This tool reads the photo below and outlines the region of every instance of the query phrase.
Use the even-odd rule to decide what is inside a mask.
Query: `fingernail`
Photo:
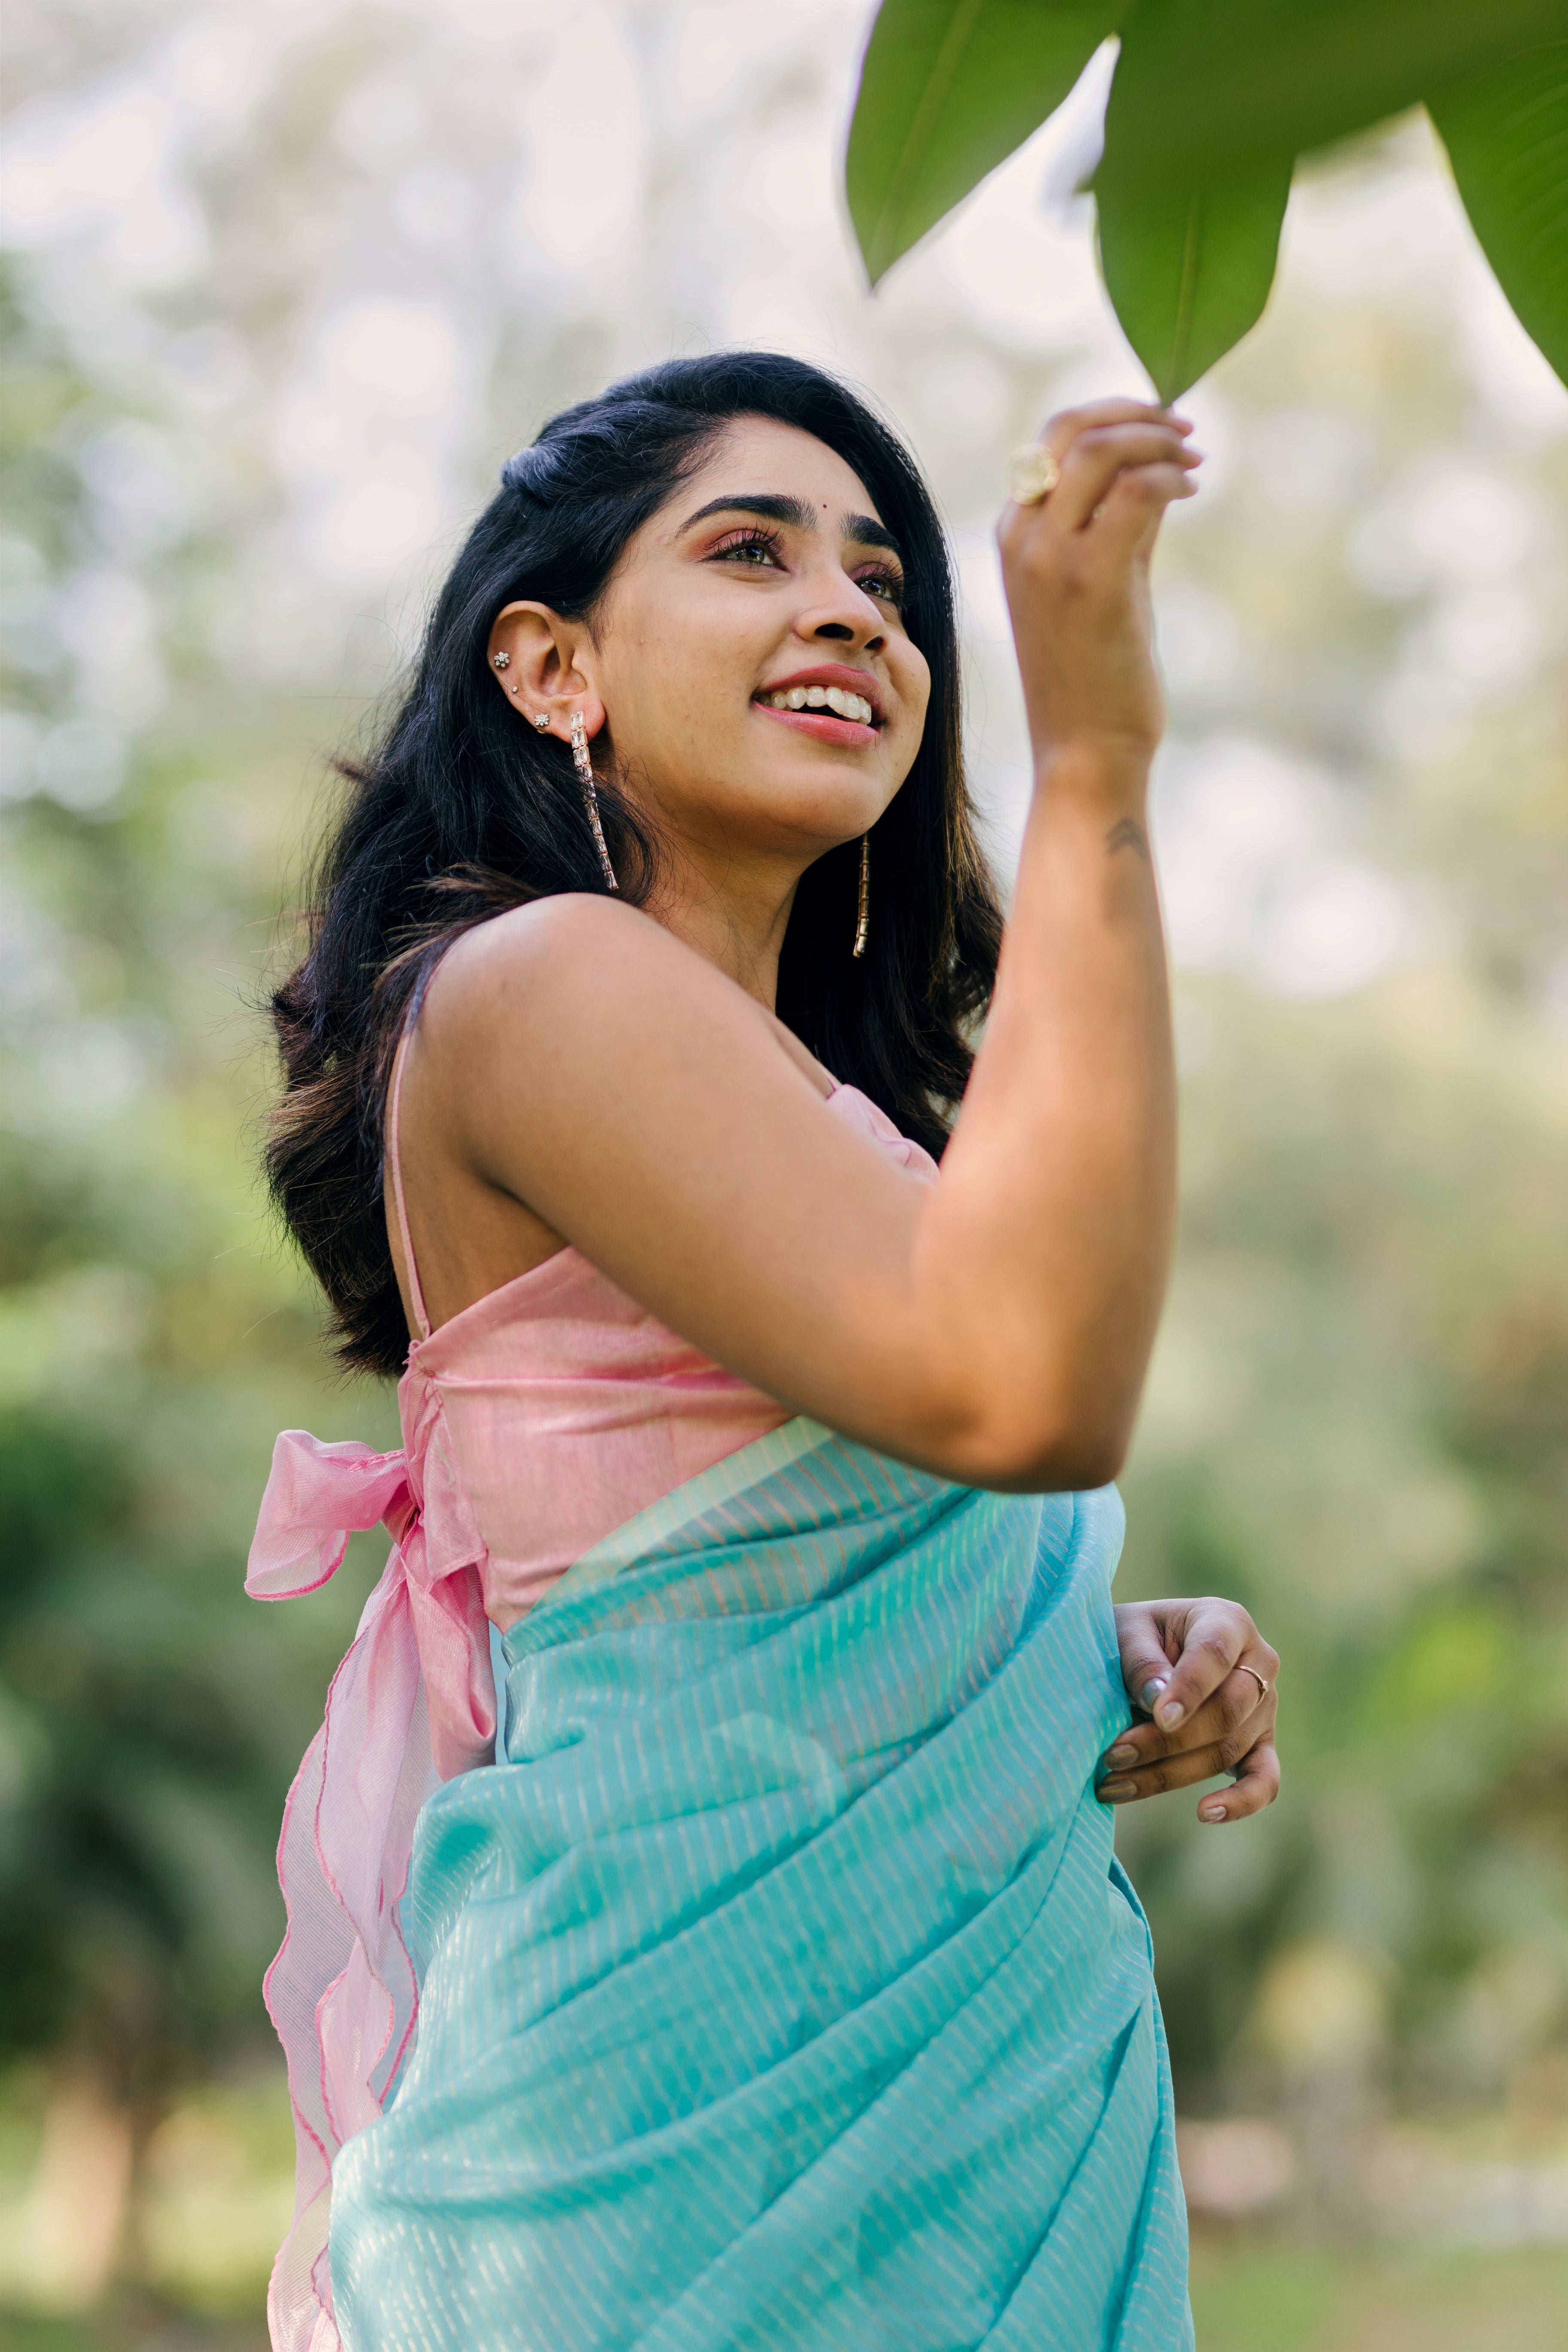
[[[1173,1728],[1184,1719],[1186,1710],[1179,1700],[1172,1699],[1161,1702],[1154,1709],[1155,1721],[1163,1728]]]
[[[1123,1802],[1136,1795],[1136,1784],[1130,1779],[1114,1779],[1107,1780],[1100,1785],[1098,1794],[1102,1801],[1112,1803]]]
[[[1167,1685],[1169,1677],[1153,1677],[1143,1686],[1140,1696],[1140,1703],[1150,1713],[1153,1713],[1159,1695]]]
[[[1226,1809],[1222,1801],[1207,1802],[1199,1809],[1199,1819],[1208,1823],[1223,1822],[1227,1817]]]
[[[1137,1761],[1138,1750],[1130,1743],[1122,1743],[1111,1748],[1104,1759],[1107,1767],[1112,1769],[1131,1766]]]

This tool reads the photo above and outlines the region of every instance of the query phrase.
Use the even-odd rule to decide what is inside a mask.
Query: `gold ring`
[[[1020,506],[1037,505],[1057,487],[1060,478],[1060,467],[1053,452],[1042,443],[1035,442],[1025,446],[1014,452],[1008,461],[1006,472],[1006,487],[1012,501]]]
[[[1257,1670],[1244,1664],[1238,1663],[1237,1670],[1248,1674],[1258,1683],[1262,1699],[1266,1700],[1270,1694],[1269,1685]]]

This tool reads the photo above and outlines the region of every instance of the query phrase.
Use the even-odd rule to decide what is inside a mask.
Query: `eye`
[[[782,546],[778,534],[764,529],[748,528],[734,531],[717,543],[706,560],[737,562],[757,568],[778,567]]]
[[[905,583],[900,574],[887,568],[879,567],[855,574],[856,583],[868,593],[887,601],[891,606],[901,606],[905,592]]]

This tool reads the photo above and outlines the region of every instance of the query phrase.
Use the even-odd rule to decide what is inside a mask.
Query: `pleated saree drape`
[[[1096,1760],[1127,1718],[1109,1599],[1122,1517],[1115,1492],[1022,1498],[952,1486],[796,1419],[720,1463],[597,1544],[506,1637],[497,1761],[440,1785],[421,1810],[399,1921],[418,1982],[416,2032],[384,2108],[340,2147],[332,2166],[330,2259],[335,2324],[347,2352],[1181,2352],[1192,2343],[1169,2084],[1145,1925],[1092,1793]]]

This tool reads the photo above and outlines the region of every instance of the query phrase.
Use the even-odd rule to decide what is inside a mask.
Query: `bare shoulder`
[[[668,950],[689,957],[692,954],[650,917],[616,898],[584,893],[552,895],[510,909],[473,927],[457,941],[439,965],[439,997],[455,1014],[495,992],[519,983],[532,987],[562,971],[575,976],[611,961],[618,968],[637,967]]]
[[[455,1044],[460,1036],[523,1020],[532,1027],[543,1013],[578,1027],[574,1005],[590,1013],[613,998],[621,1023],[654,1019],[670,1009],[670,997],[688,1002],[691,991],[715,997],[741,993],[727,978],[641,910],[608,898],[563,893],[509,910],[466,933],[442,961],[421,1024]]]
[[[732,1066],[735,1060],[797,1061],[804,1049],[785,1046],[778,1024],[726,974],[644,912],[606,898],[574,893],[536,901],[477,926],[455,945],[439,968],[420,1021],[421,1059],[435,1069],[438,1092],[461,1095],[463,1124],[486,1125],[485,1090],[498,1082],[543,1090],[534,1099],[568,1106],[587,1094],[611,1094],[628,1107],[669,1084],[680,1066]]]

